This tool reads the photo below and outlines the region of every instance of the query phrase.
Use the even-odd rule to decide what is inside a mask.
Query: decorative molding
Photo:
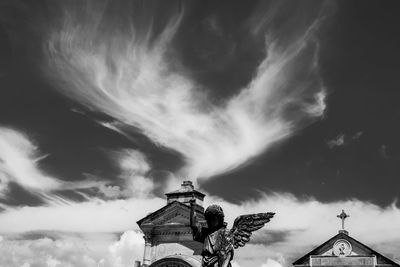
[[[173,202],[165,206],[157,211],[150,214],[138,222],[140,227],[141,227],[141,225],[149,224],[151,223],[157,225],[162,224],[171,219],[175,217],[176,217],[176,213],[181,214],[179,215],[188,220],[189,220],[190,214],[190,207],[182,203],[178,202]],[[204,219],[203,209],[199,210],[200,209],[196,209],[198,217],[200,220]]]
[[[192,233],[191,229],[190,231],[169,231],[161,232],[157,232],[153,237],[165,235],[187,235],[192,234]]]

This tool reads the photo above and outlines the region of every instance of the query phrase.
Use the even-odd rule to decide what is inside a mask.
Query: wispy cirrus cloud
[[[63,182],[55,178],[48,175],[39,168],[38,163],[45,155],[41,154],[38,148],[31,139],[21,132],[7,127],[0,127],[0,182],[0,193],[6,192],[8,187],[8,183],[13,182],[18,184],[30,190],[42,192],[51,190],[62,187]]]
[[[209,177],[235,169],[262,153],[275,143],[288,137],[304,126],[324,115],[326,91],[323,87],[318,73],[317,48],[313,34],[320,19],[317,14],[307,27],[303,27],[294,33],[290,42],[283,42],[273,39],[273,35],[266,34],[265,57],[256,69],[253,79],[235,95],[220,104],[216,104],[211,100],[207,89],[190,78],[183,72],[171,66],[180,61],[172,52],[173,46],[172,41],[176,35],[183,18],[183,10],[170,13],[170,19],[162,30],[156,34],[150,21],[135,20],[131,18],[134,10],[127,8],[118,10],[126,30],[119,29],[120,24],[111,20],[106,8],[97,1],[89,1],[85,7],[61,3],[61,24],[53,23],[54,27],[49,28],[46,42],[47,72],[52,74],[56,88],[69,97],[95,111],[102,112],[114,118],[118,123],[113,124],[113,129],[126,134],[133,126],[155,143],[178,152],[184,157],[186,163],[179,175],[193,177]],[[273,21],[281,10],[277,8],[276,12],[267,12],[268,21]],[[264,32],[269,32],[272,28],[264,27]]]
[[[65,181],[49,174],[39,165],[40,161],[49,155],[43,153],[33,139],[21,131],[12,128],[0,126],[0,195],[4,198],[9,198],[9,188],[10,183],[14,183],[45,201],[63,201],[62,197],[57,197],[57,191],[68,190],[73,190],[89,188],[99,188],[105,185],[104,181],[89,179],[75,182]],[[136,160],[133,164],[140,164]]]

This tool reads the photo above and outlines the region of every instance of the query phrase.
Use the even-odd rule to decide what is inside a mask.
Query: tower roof
[[[190,181],[183,181],[182,185],[181,183],[181,188],[165,194],[168,197],[174,195],[190,195],[194,194],[200,196],[204,198],[205,194],[202,193],[194,189],[193,183]]]
[[[164,194],[167,196],[167,204],[172,203],[170,202],[177,201],[183,203],[187,205],[190,205],[190,201],[194,201],[194,203],[202,207],[203,203],[202,203],[205,196],[206,195],[194,189],[193,183],[190,181],[183,181],[183,182],[180,189]]]

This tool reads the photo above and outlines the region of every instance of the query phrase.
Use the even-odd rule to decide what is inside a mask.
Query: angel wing
[[[230,239],[232,244],[234,248],[242,247],[249,241],[251,236],[253,232],[263,227],[267,223],[271,220],[276,213],[269,212],[267,213],[259,213],[255,214],[243,215],[239,216],[235,219],[234,224],[230,232]]]

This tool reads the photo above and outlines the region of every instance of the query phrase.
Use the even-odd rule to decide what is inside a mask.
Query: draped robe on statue
[[[194,227],[192,227],[193,231],[194,240],[198,241],[203,243],[202,258],[202,267],[231,267],[230,261],[233,257],[233,248],[226,242],[226,238],[229,231],[226,227],[227,223],[224,223],[223,226],[218,229],[211,230],[207,227],[198,224]]]

